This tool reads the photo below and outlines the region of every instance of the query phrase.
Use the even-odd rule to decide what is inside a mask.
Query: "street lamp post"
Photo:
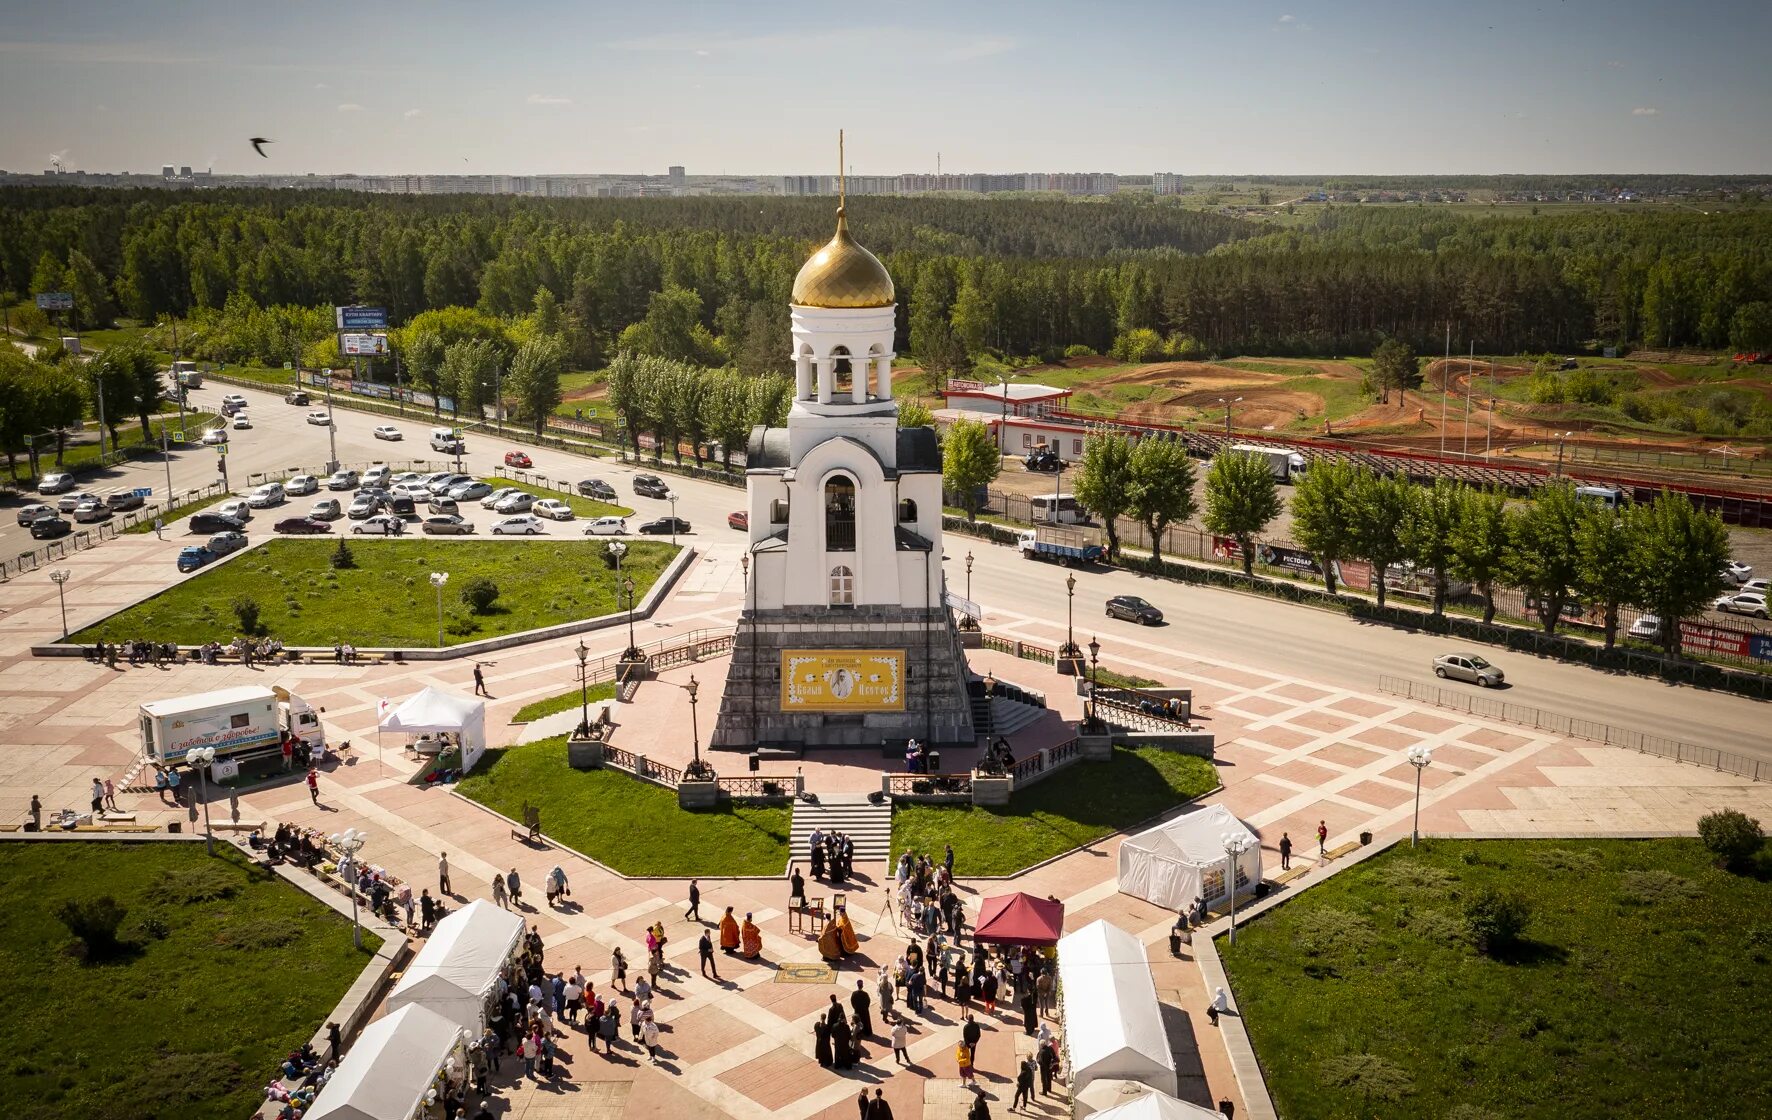
[[[742,554],[740,559],[743,587],[747,600],[748,606],[749,588],[749,581],[748,577],[750,564],[749,553]]]
[[[1562,475],[1565,441],[1574,433],[1571,431],[1562,432],[1558,437],[1558,449],[1556,471],[1556,477],[1561,479]]]
[[[1217,402],[1225,406],[1225,433],[1228,438],[1232,433],[1232,405],[1241,402],[1243,398],[1237,397],[1233,399],[1219,398]]]
[[[581,638],[576,648],[581,686],[581,721],[579,727],[580,735],[588,734],[588,681],[587,664],[589,649]]]
[[[674,491],[668,491],[666,497],[670,504],[671,512],[671,531],[672,543],[675,547],[677,543],[677,520],[675,512],[678,497]]]
[[[358,908],[355,861],[357,854],[366,843],[367,835],[355,829],[348,829],[344,832],[332,834],[329,838],[330,843],[342,853],[343,858],[340,863],[340,871],[352,903],[353,933],[354,945],[359,950],[363,949]]]
[[[51,570],[50,577],[57,587],[60,604],[63,634],[64,641],[68,635],[68,628],[65,604],[65,584],[71,577],[71,571],[66,569]]]
[[[641,655],[638,650],[634,630],[634,615],[635,583],[631,577],[627,577],[623,581],[622,587],[626,594],[627,600],[627,615],[629,635],[629,645],[626,655],[627,660],[639,660]]]
[[[1416,769],[1416,783],[1411,845],[1417,846],[1419,838],[1419,810],[1422,773],[1431,762],[1432,748],[1420,744],[1410,747],[1406,753],[1408,761]]]
[[[443,589],[449,578],[449,572],[432,572],[429,578],[437,593],[437,645],[440,649],[443,645]]]
[[[1228,860],[1227,879],[1227,887],[1230,897],[1230,912],[1229,943],[1233,946],[1236,942],[1236,903],[1237,887],[1236,880],[1237,862],[1241,854],[1249,848],[1251,841],[1246,834],[1228,833],[1222,838]]]
[[[1091,662],[1089,697],[1088,725],[1091,731],[1098,730],[1099,722],[1097,692],[1098,684],[1098,671],[1100,644],[1094,636],[1088,646]]]
[[[697,707],[699,684],[692,673],[686,685],[692,716],[692,747],[693,751],[692,774],[696,779],[702,779],[704,765],[699,755],[699,733]]]
[[[1061,660],[1068,662],[1070,675],[1076,675],[1077,667],[1076,663],[1081,656],[1081,651],[1074,641],[1073,625],[1074,621],[1074,594],[1077,581],[1075,575],[1071,574],[1066,578],[1067,600],[1067,636],[1061,654]]]
[[[336,425],[333,409],[333,400],[331,392],[331,377],[329,371],[325,386],[327,410],[327,426],[329,442],[329,462],[327,468],[329,473],[338,472],[339,464],[336,448]]]
[[[207,790],[207,782],[208,772],[215,762],[216,753],[213,747],[197,747],[186,753],[186,763],[197,771],[200,779],[200,795],[203,805],[205,838],[207,853],[211,856],[215,855],[212,828],[211,830]]]

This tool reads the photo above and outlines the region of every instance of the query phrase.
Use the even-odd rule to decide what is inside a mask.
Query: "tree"
[[[964,419],[956,421],[949,429],[943,448],[943,485],[965,512],[969,521],[976,521],[977,510],[983,505],[982,493],[1001,471],[1001,455],[987,426],[981,422]]]
[[[1582,600],[1602,613],[1605,649],[1612,649],[1616,643],[1619,611],[1622,604],[1636,601],[1640,596],[1638,528],[1640,519],[1626,516],[1616,509],[1600,503],[1589,503],[1582,511],[1576,528],[1575,545],[1577,561],[1576,591]]]
[[[1732,870],[1742,870],[1748,867],[1763,843],[1763,832],[1759,821],[1733,808],[1707,813],[1699,819],[1698,828],[1701,841],[1719,860],[1723,866]]]
[[[1292,497],[1293,533],[1321,567],[1326,589],[1333,596],[1336,592],[1336,564],[1358,553],[1358,540],[1355,530],[1355,492],[1361,471],[1346,462],[1322,462],[1318,461],[1298,480]]]
[[[1739,305],[1730,321],[1730,345],[1738,351],[1765,354],[1772,352],[1772,304],[1765,301],[1754,301]]]
[[[357,567],[353,551],[350,547],[347,538],[341,534],[338,539],[336,547],[330,555],[329,560],[330,567],[336,570],[349,570]]]
[[[1152,568],[1160,566],[1163,535],[1171,523],[1188,521],[1196,513],[1196,502],[1193,491],[1196,478],[1195,467],[1183,443],[1178,440],[1145,437],[1133,448],[1130,459],[1131,488],[1128,512],[1140,522],[1151,538]]]
[[[440,385],[453,396],[456,416],[465,413],[475,422],[485,420],[485,406],[492,396],[492,388],[497,380],[501,355],[494,343],[485,338],[456,342],[447,347],[439,376]]]
[[[235,616],[244,634],[249,636],[257,633],[260,619],[260,607],[255,598],[243,595],[235,598],[229,606]]]
[[[1418,491],[1402,527],[1406,555],[1418,566],[1418,571],[1432,572],[1434,582],[1432,609],[1434,616],[1442,615],[1448,590],[1449,570],[1453,561],[1455,533],[1461,509],[1466,498],[1465,484],[1437,478],[1433,485]]]
[[[409,378],[413,384],[432,396],[434,416],[440,414],[441,383],[440,379],[447,345],[441,335],[435,331],[425,330],[407,336],[406,361]]]
[[[103,961],[119,955],[125,947],[118,934],[128,909],[108,894],[94,898],[66,899],[56,911],[56,917],[78,942],[81,955],[88,963]]]
[[[500,590],[497,584],[488,577],[478,577],[466,582],[460,593],[461,600],[475,614],[484,615],[489,611],[500,595]]]
[[[648,303],[645,317],[622,332],[619,347],[642,353],[702,365],[720,365],[724,360],[717,342],[701,321],[702,299],[696,291],[668,284],[664,289],[653,293]]]
[[[1505,495],[1499,491],[1468,488],[1461,493],[1451,536],[1450,570],[1455,577],[1470,582],[1482,595],[1484,602],[1483,622],[1493,623],[1495,612],[1494,589],[1505,573],[1505,562],[1509,538]]]
[[[547,418],[560,403],[563,397],[560,378],[565,348],[557,335],[538,335],[522,345],[513,360],[506,386],[518,402],[520,414],[529,420],[536,435],[541,435]]]
[[[157,412],[164,398],[164,383],[155,356],[138,342],[108,347],[94,362],[105,368],[107,394],[111,393],[114,386],[128,390],[121,399],[107,399],[108,407],[120,415],[132,413],[139,418],[144,442],[152,441],[150,417]]]
[[[1531,905],[1523,896],[1489,887],[1482,889],[1466,903],[1465,914],[1468,927],[1479,951],[1491,956],[1501,956],[1519,942],[1531,917]]]
[[[1242,452],[1223,451],[1213,458],[1206,473],[1206,495],[1205,528],[1216,535],[1233,537],[1237,542],[1245,576],[1251,575],[1254,558],[1254,539],[1281,511],[1283,503],[1268,463],[1260,456]]]
[[[623,423],[633,453],[638,457],[640,432],[649,430],[651,413],[647,379],[648,362],[631,351],[623,351],[611,362],[604,379],[611,406]]]
[[[1373,351],[1373,379],[1385,393],[1388,401],[1388,393],[1394,389],[1399,393],[1399,408],[1403,407],[1405,390],[1418,387],[1421,383],[1420,361],[1411,346],[1397,338],[1388,338]]]
[[[1131,505],[1133,484],[1131,465],[1132,446],[1130,437],[1118,431],[1097,430],[1086,437],[1082,458],[1078,462],[1074,490],[1078,502],[1104,522],[1109,560],[1119,561],[1119,541],[1117,519],[1128,511]]]
[[[918,402],[906,401],[899,404],[898,413],[898,426],[903,428],[916,427],[930,427],[934,425],[934,419],[932,411]]]
[[[1583,509],[1571,483],[1561,482],[1540,489],[1534,500],[1523,509],[1509,514],[1509,544],[1504,562],[1509,580],[1527,594],[1529,605],[1538,612],[1546,634],[1554,634],[1563,609],[1579,576],[1574,534]],[[1711,569],[1713,581],[1716,568]]]
[[[1361,472],[1356,478],[1352,493],[1353,525],[1356,555],[1368,561],[1372,568],[1372,579],[1378,605],[1384,607],[1386,600],[1386,578],[1391,567],[1409,555],[1405,537],[1405,527],[1411,518],[1417,499],[1416,489],[1402,473],[1383,475],[1372,472]]]
[[[84,253],[76,250],[70,253],[66,283],[74,298],[74,315],[78,324],[86,330],[109,326],[115,311],[105,276]]]
[[[1633,510],[1631,516],[1635,524],[1639,566],[1636,603],[1660,619],[1660,640],[1669,657],[1680,653],[1680,621],[1703,613],[1717,594],[1718,574],[1730,555],[1730,540],[1727,528],[1715,513],[1697,509],[1686,494],[1663,491],[1653,503]]]
[[[56,438],[56,466],[62,465],[68,429],[76,428],[82,423],[88,406],[87,391],[80,374],[66,365],[54,366],[38,363],[33,376],[37,389],[32,402],[36,410],[36,429],[53,430]],[[32,444],[33,474],[38,473],[35,468],[35,459],[42,449]]]

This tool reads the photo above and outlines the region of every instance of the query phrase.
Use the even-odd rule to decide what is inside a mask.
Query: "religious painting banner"
[[[901,650],[783,650],[781,654],[782,711],[843,712],[898,711],[905,710],[904,679],[905,651]]]

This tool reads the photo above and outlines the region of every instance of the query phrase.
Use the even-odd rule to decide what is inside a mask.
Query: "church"
[[[785,427],[755,427],[747,447],[748,581],[712,747],[731,750],[881,747],[900,750],[909,737],[933,744],[974,744],[965,658],[945,597],[942,543],[942,462],[936,434],[930,427],[900,428],[891,382],[895,318],[895,285],[882,263],[852,237],[840,202],[835,235],[799,269],[791,299],[795,396]]]

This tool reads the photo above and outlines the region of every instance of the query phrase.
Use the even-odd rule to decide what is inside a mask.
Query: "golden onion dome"
[[[895,299],[895,287],[887,270],[873,254],[853,240],[848,231],[844,209],[839,207],[836,233],[833,238],[812,255],[797,274],[791,297],[793,305],[824,308],[873,308],[891,306]]]

